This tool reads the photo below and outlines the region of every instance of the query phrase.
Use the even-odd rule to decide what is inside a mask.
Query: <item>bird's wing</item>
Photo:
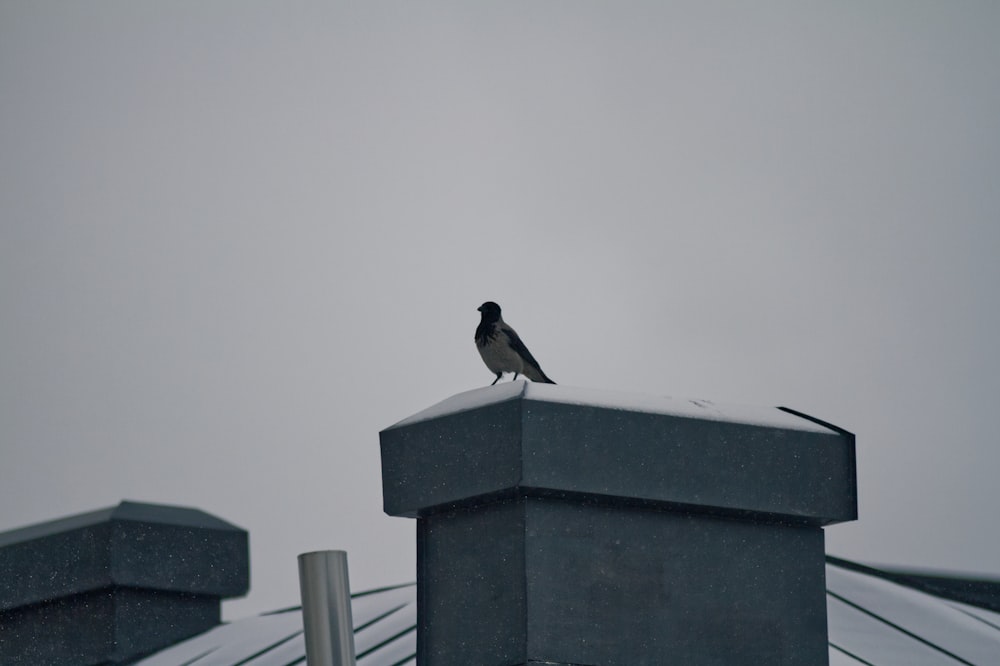
[[[528,363],[540,370],[539,365],[522,341],[514,329],[504,325],[501,329],[508,339],[511,348]]]

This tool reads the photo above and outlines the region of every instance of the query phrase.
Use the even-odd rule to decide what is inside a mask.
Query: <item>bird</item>
[[[481,320],[475,332],[475,344],[487,368],[497,375],[491,386],[498,382],[504,372],[513,372],[515,381],[520,373],[536,382],[555,384],[542,370],[538,363],[526,347],[514,329],[502,320],[500,305],[488,300],[477,309],[481,314]]]

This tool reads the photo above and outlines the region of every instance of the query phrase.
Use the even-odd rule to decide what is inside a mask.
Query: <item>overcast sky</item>
[[[1000,390],[1000,4],[988,2],[364,2],[0,2],[0,530],[108,506],[124,499],[197,506],[251,531],[253,581],[250,597],[226,605],[228,618],[298,603],[296,554],[329,547],[348,550],[354,589],[414,580],[413,523],[382,514],[378,431],[444,398],[493,381],[472,344],[481,301],[497,300],[552,379],[573,386],[796,408],[857,433],[861,521],[827,528],[828,553],[864,561],[1000,574],[1000,533],[996,530],[1000,446],[993,423]]]

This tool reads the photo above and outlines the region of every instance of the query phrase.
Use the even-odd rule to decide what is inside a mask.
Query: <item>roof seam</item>
[[[870,610],[828,589],[827,594],[840,601],[902,633],[925,645],[946,655],[967,666],[976,666],[975,664],[964,659],[944,648],[898,625]]]
[[[994,629],[1000,631],[1000,626],[982,617],[970,611],[960,607],[953,604],[948,604],[953,608],[966,615],[985,624]]]
[[[416,631],[417,627],[415,623],[414,625],[397,633],[362,652],[356,655],[356,659],[368,656],[379,649],[395,641],[405,635],[412,632]]]
[[[357,633],[394,614],[400,610],[407,607],[410,603],[403,603],[383,613],[378,615],[372,619],[353,628],[353,632]]]
[[[836,644],[832,642],[829,642],[829,646],[837,650],[851,658],[866,666],[877,666],[874,664],[866,660],[855,654]]]
[[[250,655],[239,661],[235,662],[232,666],[243,666],[253,660],[271,651],[304,633],[303,630],[299,630],[281,639]]]

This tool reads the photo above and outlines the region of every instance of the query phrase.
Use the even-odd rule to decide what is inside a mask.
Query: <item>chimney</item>
[[[828,664],[823,526],[857,518],[854,439],[850,433],[791,410],[720,406],[708,402],[602,393],[552,385],[512,382],[457,395],[380,432],[385,512],[417,519],[418,607],[418,666],[608,665],[814,666]]]
[[[220,599],[245,595],[250,585],[247,531],[196,509],[124,501],[115,507],[0,533],[0,664],[90,665],[123,664],[220,624]]]

